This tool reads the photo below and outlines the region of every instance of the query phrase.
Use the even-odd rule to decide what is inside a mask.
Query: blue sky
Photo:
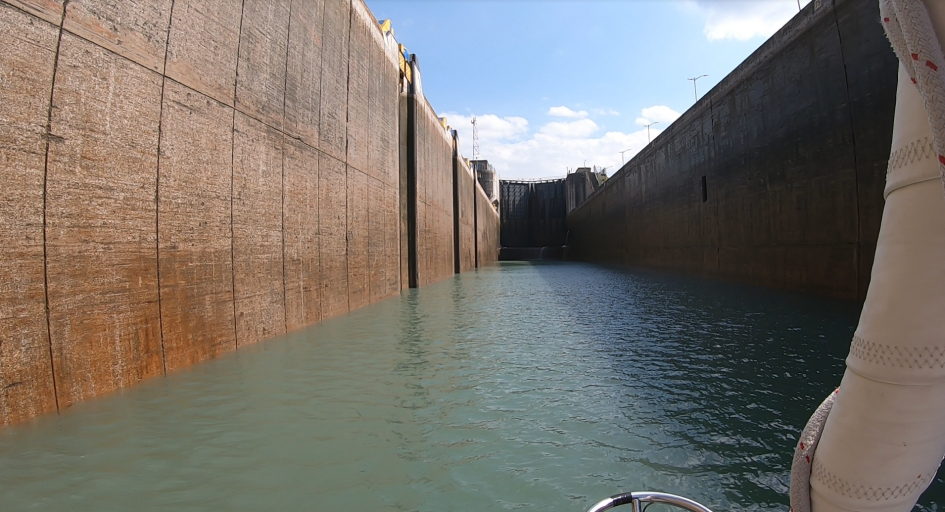
[[[440,116],[446,116],[451,126],[459,131],[462,153],[472,157],[471,116],[478,118],[481,157],[491,161],[503,179],[563,176],[568,168],[595,165],[615,170],[647,144],[646,122],[659,122],[650,128],[652,138],[694,103],[693,84],[686,78],[709,75],[697,81],[699,95],[704,94],[798,12],[798,0],[547,0],[366,0],[377,19],[391,19],[397,40],[418,56],[425,95]]]

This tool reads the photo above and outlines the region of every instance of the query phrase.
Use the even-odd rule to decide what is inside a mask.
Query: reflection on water
[[[859,309],[854,304],[691,278],[586,265],[509,263],[465,275],[394,299],[108,397],[79,404],[61,414],[0,431],[0,501],[2,510],[329,510],[334,509],[456,511],[523,509],[547,511],[582,511],[604,496],[628,490],[656,490],[687,495],[719,510],[787,510],[788,473],[795,438],[815,407],[838,383]],[[923,508],[935,509],[943,494],[940,480]]]

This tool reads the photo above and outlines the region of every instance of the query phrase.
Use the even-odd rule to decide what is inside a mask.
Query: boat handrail
[[[710,509],[695,501],[684,497],[666,493],[642,491],[644,492],[631,492],[614,495],[597,503],[588,510],[588,512],[602,512],[623,505],[631,504],[633,512],[641,512],[641,503],[662,503],[671,505],[685,509],[694,512],[712,512]]]

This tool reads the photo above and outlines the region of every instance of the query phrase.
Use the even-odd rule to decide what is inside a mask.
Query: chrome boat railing
[[[712,512],[710,509],[693,500],[683,497],[670,494],[655,492],[633,492],[618,494],[610,497],[599,502],[589,509],[588,512],[600,512],[624,505],[632,505],[632,512],[642,512],[641,504],[661,503],[676,506],[694,512]]]

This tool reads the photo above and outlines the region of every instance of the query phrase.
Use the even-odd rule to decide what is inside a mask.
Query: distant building
[[[582,204],[601,186],[606,177],[603,170],[599,171],[586,167],[580,167],[575,172],[568,174],[566,179],[567,195],[567,212],[569,213]]]
[[[483,189],[492,204],[497,204],[499,196],[499,182],[494,167],[486,160],[473,160],[469,163],[480,185]]]

